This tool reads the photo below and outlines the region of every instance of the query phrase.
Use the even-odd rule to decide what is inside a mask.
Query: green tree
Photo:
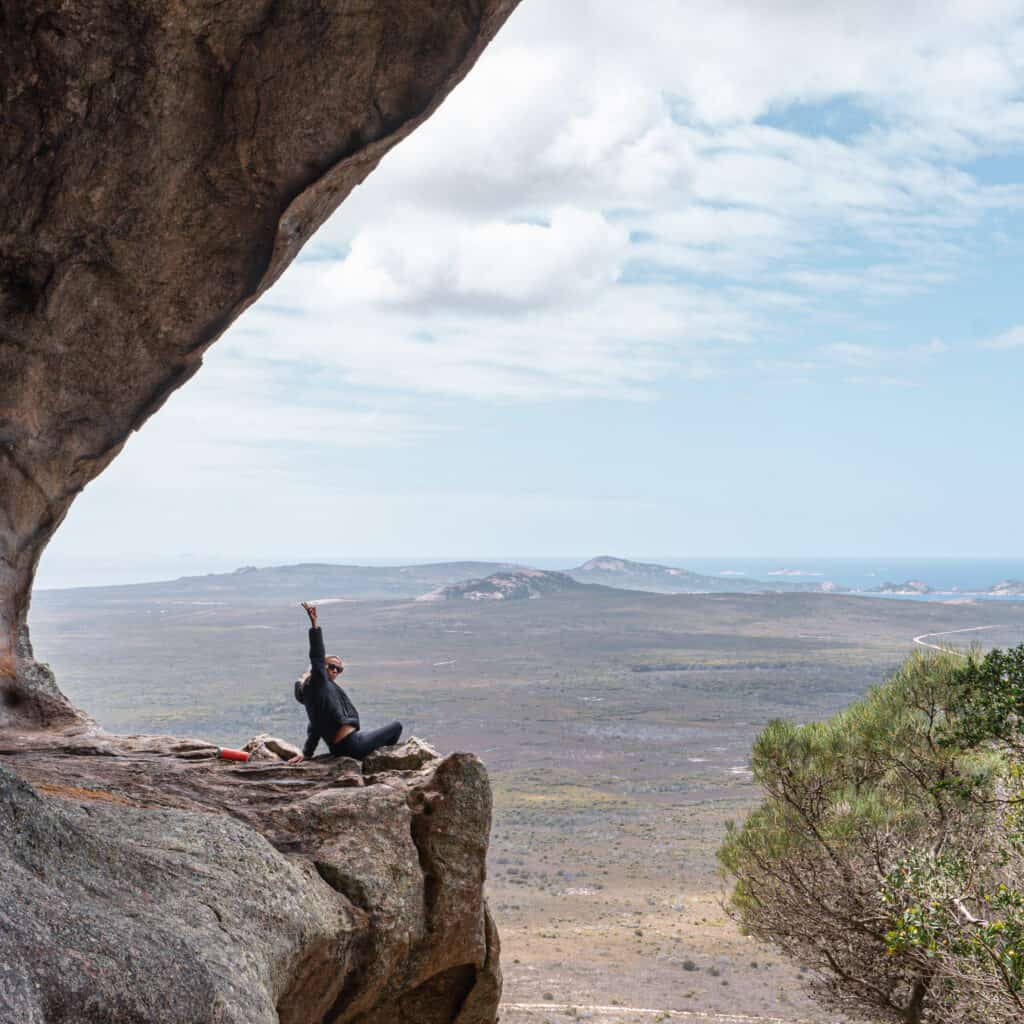
[[[956,675],[957,690],[952,703],[956,721],[951,740],[967,747],[993,741],[1004,744],[1020,759],[1024,754],[1024,644],[1008,650],[994,649],[981,658],[976,653],[959,666]]]
[[[978,695],[990,691],[992,704],[1009,699],[1004,688],[981,686],[978,658],[941,652],[912,655],[891,679],[831,719],[800,727],[780,721],[770,723],[754,744],[751,769],[764,791],[764,802],[739,826],[730,828],[718,858],[734,883],[731,904],[745,927],[812,969],[812,989],[824,1003],[870,1020],[918,1024],[1003,1024],[1024,1020],[1021,955],[1024,950],[1024,901],[1017,886],[1024,877],[1020,821],[1021,767],[1007,730],[992,727],[998,717]],[[1017,663],[1010,661],[991,660],[992,673]]]

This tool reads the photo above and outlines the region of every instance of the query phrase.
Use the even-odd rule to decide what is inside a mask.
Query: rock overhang
[[[157,0],[27,0],[6,11],[0,26],[0,316],[0,725],[68,723],[77,716],[51,679],[36,669],[26,624],[33,577],[43,550],[80,490],[109,464],[129,437],[200,367],[204,352],[279,276],[316,229],[394,146],[426,119],[470,68],[519,0],[381,0],[360,6],[338,0],[202,0],[182,6]]]

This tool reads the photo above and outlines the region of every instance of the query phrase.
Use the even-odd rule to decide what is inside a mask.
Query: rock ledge
[[[0,733],[0,1022],[130,1024],[160,1020],[175,1022],[422,1024],[489,1024],[495,1020],[501,985],[497,934],[482,896],[492,800],[485,768],[474,755],[458,753],[443,757],[416,739],[378,753],[365,776],[358,761],[324,757],[295,767],[263,761],[242,765],[217,761],[204,741],[112,736],[94,727],[76,726],[62,732]]]

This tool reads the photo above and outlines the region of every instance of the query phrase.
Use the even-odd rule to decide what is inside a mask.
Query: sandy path
[[[537,1003],[502,1003],[499,1009],[525,1015],[544,1014],[549,1015],[558,1014],[574,1017],[581,1013],[586,1013],[593,1024],[600,1024],[609,1019],[621,1019],[624,1014],[646,1016],[665,1021],[710,1022],[714,1024],[815,1024],[803,1018],[785,1018],[695,1011],[675,1010],[609,1005],[598,1005],[562,1004],[550,1002]]]
[[[986,625],[947,631],[922,634],[913,638],[913,644],[941,651],[948,651],[952,649],[945,647],[939,644],[930,643],[926,642],[929,638],[933,638],[963,633],[1003,628],[1001,625]],[[960,652],[955,651],[951,652],[965,656]]]

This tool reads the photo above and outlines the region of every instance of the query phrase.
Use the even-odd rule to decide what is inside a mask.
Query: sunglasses
[[[337,672],[341,671],[341,666],[333,664],[327,664],[326,668],[328,672],[332,671]]]

